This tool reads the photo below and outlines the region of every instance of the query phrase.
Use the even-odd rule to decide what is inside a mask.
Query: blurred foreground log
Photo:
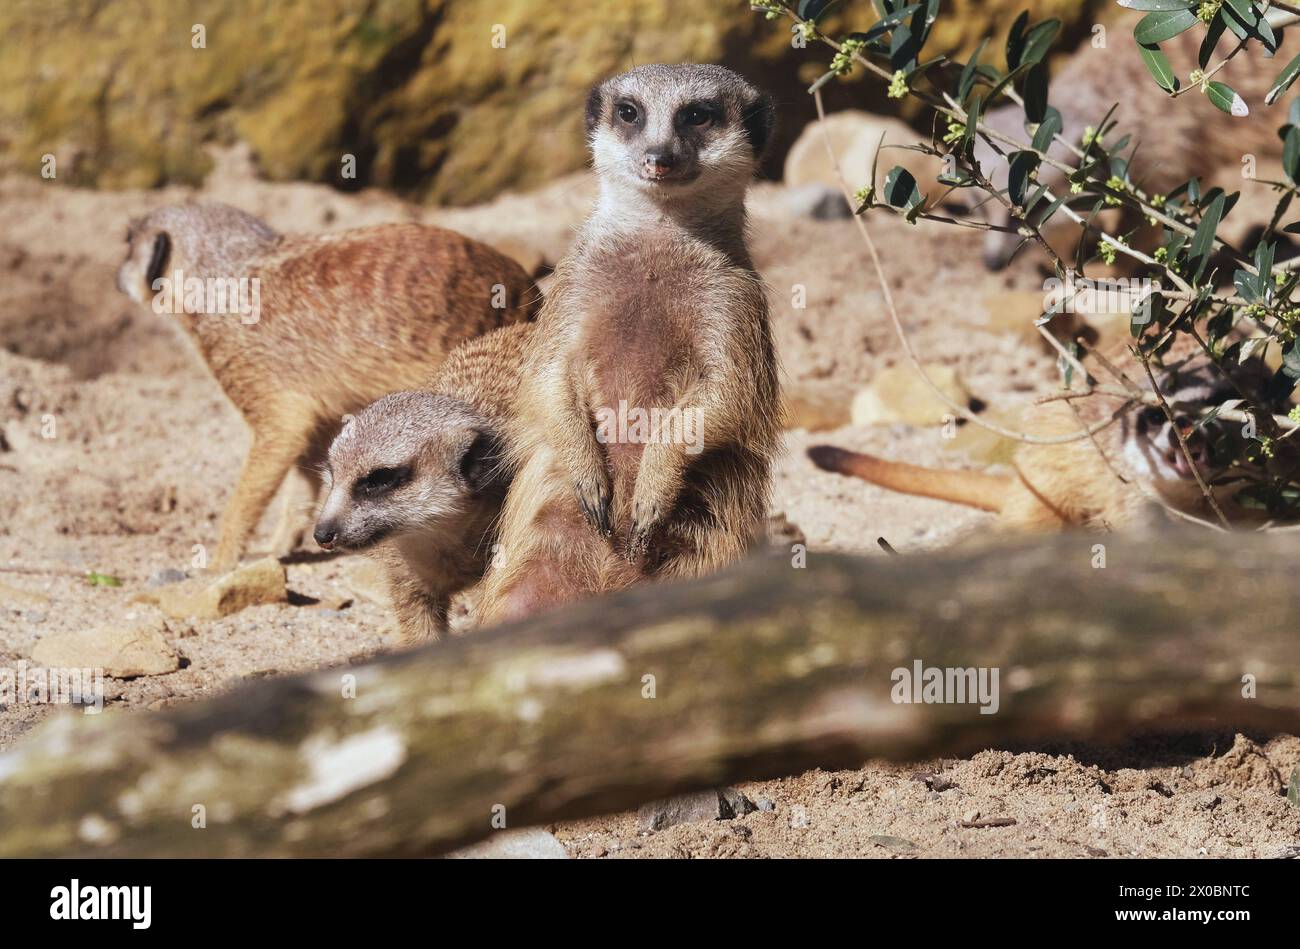
[[[804,570],[782,557],[760,557],[704,582],[645,588],[361,666],[250,684],[224,696],[159,713],[60,714],[0,759],[0,855],[380,855],[437,853],[487,835],[502,818],[510,827],[624,809],[677,792],[822,768],[852,767],[871,757],[907,760],[1040,739],[1109,739],[1138,729],[1209,724],[1300,732],[1300,586],[1294,581],[1300,534],[1236,535],[1176,531],[1140,539],[1075,535],[936,555],[864,558],[812,553]],[[910,672],[916,659],[926,667],[996,668],[1000,685],[996,714],[981,714],[979,704],[899,704],[891,700],[896,667]]]

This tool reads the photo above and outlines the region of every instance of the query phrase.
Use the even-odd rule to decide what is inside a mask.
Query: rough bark
[[[821,768],[852,767],[871,757],[907,760],[1026,740],[1116,737],[1124,732],[1205,723],[1295,732],[1300,728],[1300,587],[1294,580],[1300,534],[1230,536],[1180,531],[1137,540],[1079,535],[923,556],[865,558],[811,553],[803,570],[784,557],[760,557],[703,582],[649,587],[355,667],[251,684],[221,697],[156,713],[57,716],[0,759],[0,855],[378,855],[438,853],[489,834],[500,814],[511,827],[626,808],[676,792]],[[1001,700],[997,714],[982,714],[976,704],[897,704],[892,673],[920,659],[927,667],[998,668]],[[1095,544],[1105,544],[1106,567],[1097,569]]]

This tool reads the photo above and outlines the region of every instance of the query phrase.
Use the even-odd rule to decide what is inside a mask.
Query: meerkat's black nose
[[[643,165],[646,172],[654,176],[662,176],[671,171],[674,165],[674,159],[671,153],[662,151],[649,151],[644,154]]]
[[[315,540],[322,549],[329,550],[333,548],[338,536],[337,530],[333,524],[319,524],[315,527],[313,535]]]

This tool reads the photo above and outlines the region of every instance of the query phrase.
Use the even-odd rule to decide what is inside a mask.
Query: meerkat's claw
[[[605,537],[612,536],[612,529],[609,510],[611,501],[608,492],[598,488],[594,493],[585,492],[581,485],[575,485],[575,490],[580,507],[589,524]]]
[[[627,560],[632,563],[638,561],[647,553],[652,532],[650,528],[634,521],[629,533],[624,552]]]

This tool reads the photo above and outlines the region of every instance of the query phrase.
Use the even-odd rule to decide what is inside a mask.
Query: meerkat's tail
[[[884,459],[827,445],[808,448],[807,454],[819,468],[843,475],[857,477],[890,490],[948,501],[994,512],[1001,511],[1011,481],[1011,477],[1000,477],[979,472],[933,469]]]

